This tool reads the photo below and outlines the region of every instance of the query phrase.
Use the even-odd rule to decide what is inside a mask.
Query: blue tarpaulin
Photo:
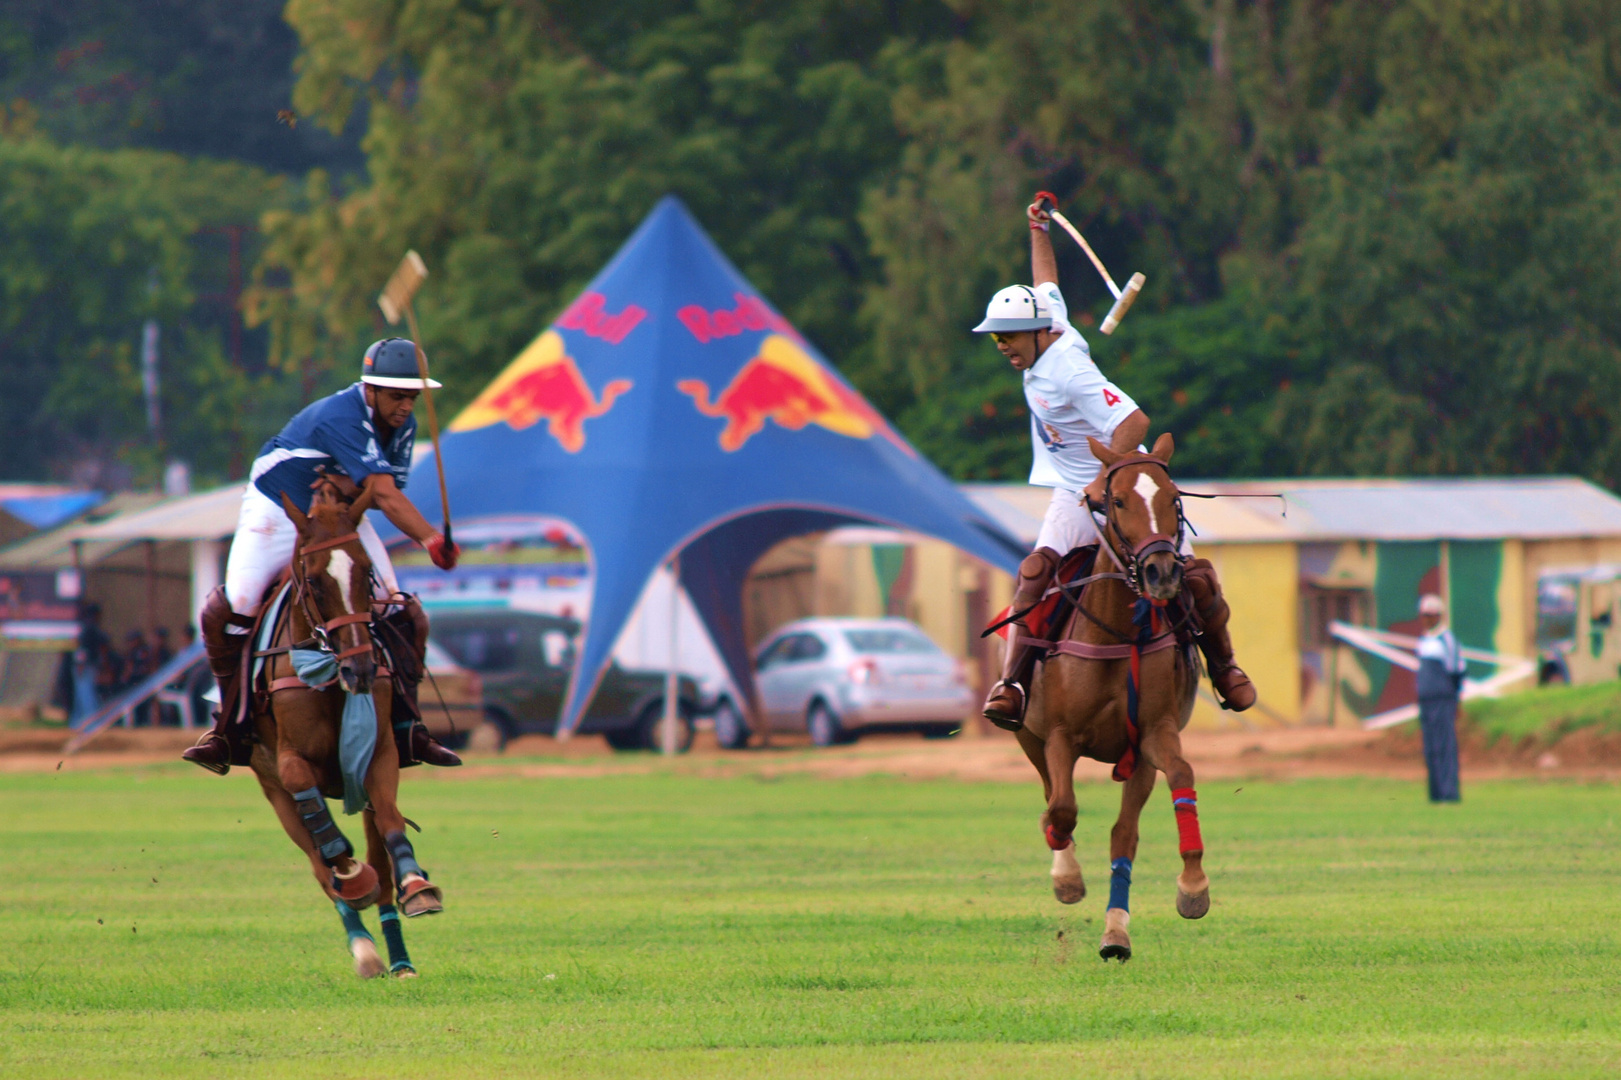
[[[771,546],[788,537],[849,524],[886,525],[936,537],[998,567],[1013,570],[1025,550],[910,446],[730,264],[679,200],[666,196],[579,298],[449,425],[441,444],[456,526],[527,515],[547,515],[568,520],[585,538],[594,572],[594,593],[558,730],[573,730],[611,659],[612,648],[651,574],[679,552],[681,580],[740,689],[752,697],[753,683],[743,628],[742,588],[752,563]],[[411,476],[411,493],[430,521],[441,516],[432,452],[420,456]],[[455,380],[455,371],[435,371],[436,378]]]

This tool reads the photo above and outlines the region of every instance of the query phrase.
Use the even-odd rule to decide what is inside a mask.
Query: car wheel
[[[921,729],[923,737],[930,740],[948,739],[960,734],[962,728],[961,724],[948,723],[926,725]]]
[[[664,706],[662,700],[651,703],[643,711],[636,729],[639,735],[639,748],[657,752],[662,750],[661,726],[664,718]],[[679,702],[676,753],[684,753],[691,749],[695,735],[695,725],[690,711],[685,702]]]
[[[752,733],[740,710],[730,699],[726,698],[719,704],[713,715],[714,729],[717,743],[722,748],[734,750],[746,748]]]
[[[468,739],[468,748],[486,752],[503,752],[514,734],[512,721],[502,709],[494,706],[485,706],[484,711],[484,720]]]
[[[640,722],[632,726],[604,732],[604,739],[613,750],[620,751],[634,751],[646,749],[645,738]]]
[[[838,718],[822,700],[816,700],[810,707],[807,713],[807,729],[814,745],[827,747],[853,741],[853,737],[845,731]]]

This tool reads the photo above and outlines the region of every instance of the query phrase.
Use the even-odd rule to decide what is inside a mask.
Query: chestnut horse
[[[1115,452],[1092,439],[1089,445],[1105,469],[1102,542],[1092,575],[1064,586],[1074,605],[1066,625],[1054,629],[1054,647],[1034,684],[1031,707],[1018,741],[1044,781],[1047,805],[1042,821],[1044,835],[1053,853],[1052,880],[1059,902],[1076,904],[1087,891],[1072,840],[1077,818],[1073,771],[1080,756],[1116,765],[1114,778],[1123,782],[1121,809],[1111,835],[1111,888],[1100,952],[1104,959],[1129,959],[1129,886],[1138,843],[1140,814],[1154,787],[1156,771],[1167,774],[1178,824],[1183,869],[1178,879],[1177,910],[1184,918],[1199,919],[1209,910],[1208,880],[1203,872],[1193,770],[1182,754],[1179,733],[1190,717],[1200,671],[1194,647],[1178,643],[1176,631],[1191,616],[1191,605],[1180,599],[1184,567],[1179,554],[1184,528],[1180,497],[1167,469],[1175,446],[1169,433],[1160,436],[1151,454]]]
[[[416,861],[397,802],[399,766],[390,724],[391,686],[374,634],[372,565],[355,531],[372,499],[369,490],[350,506],[340,501],[330,485],[318,489],[306,516],[283,495],[283,505],[299,532],[292,560],[290,590],[278,613],[269,648],[256,653],[265,659],[265,693],[253,694],[256,741],[250,764],[287,834],[306,854],[318,884],[334,903],[347,932],[356,973],[362,977],[415,975],[400,928],[399,913],[412,917],[442,911],[442,896]],[[328,797],[347,803],[347,813],[361,808],[367,844],[366,860],[360,862],[325,804]],[[358,911],[377,903],[391,962],[385,967]],[[370,761],[346,779],[340,748],[371,743]],[[364,749],[348,751],[348,765],[364,759]]]

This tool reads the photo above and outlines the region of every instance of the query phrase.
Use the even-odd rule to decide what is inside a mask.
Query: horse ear
[[[373,507],[375,491],[369,484],[351,505],[348,512],[351,525],[358,527],[367,511]]]
[[[309,532],[309,520],[306,514],[299,510],[284,490],[280,495],[283,507],[288,516],[294,523],[301,537],[307,536]]]
[[[1154,444],[1151,455],[1168,465],[1174,452],[1174,440],[1170,431],[1162,434]]]
[[[1087,441],[1094,457],[1106,467],[1111,466],[1121,459],[1123,455],[1109,448],[1094,437],[1088,436]]]

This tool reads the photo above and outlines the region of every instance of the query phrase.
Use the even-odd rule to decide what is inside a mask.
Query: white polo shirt
[[[1088,435],[1107,445],[1119,423],[1138,409],[1136,403],[1103,375],[1090,356],[1087,342],[1067,320],[1067,307],[1056,283],[1047,282],[1034,286],[1049,306],[1054,328],[1063,332],[1023,375],[1025,394],[1032,418],[1033,463],[1030,484],[1080,492],[1102,469],[1085,441]]]

